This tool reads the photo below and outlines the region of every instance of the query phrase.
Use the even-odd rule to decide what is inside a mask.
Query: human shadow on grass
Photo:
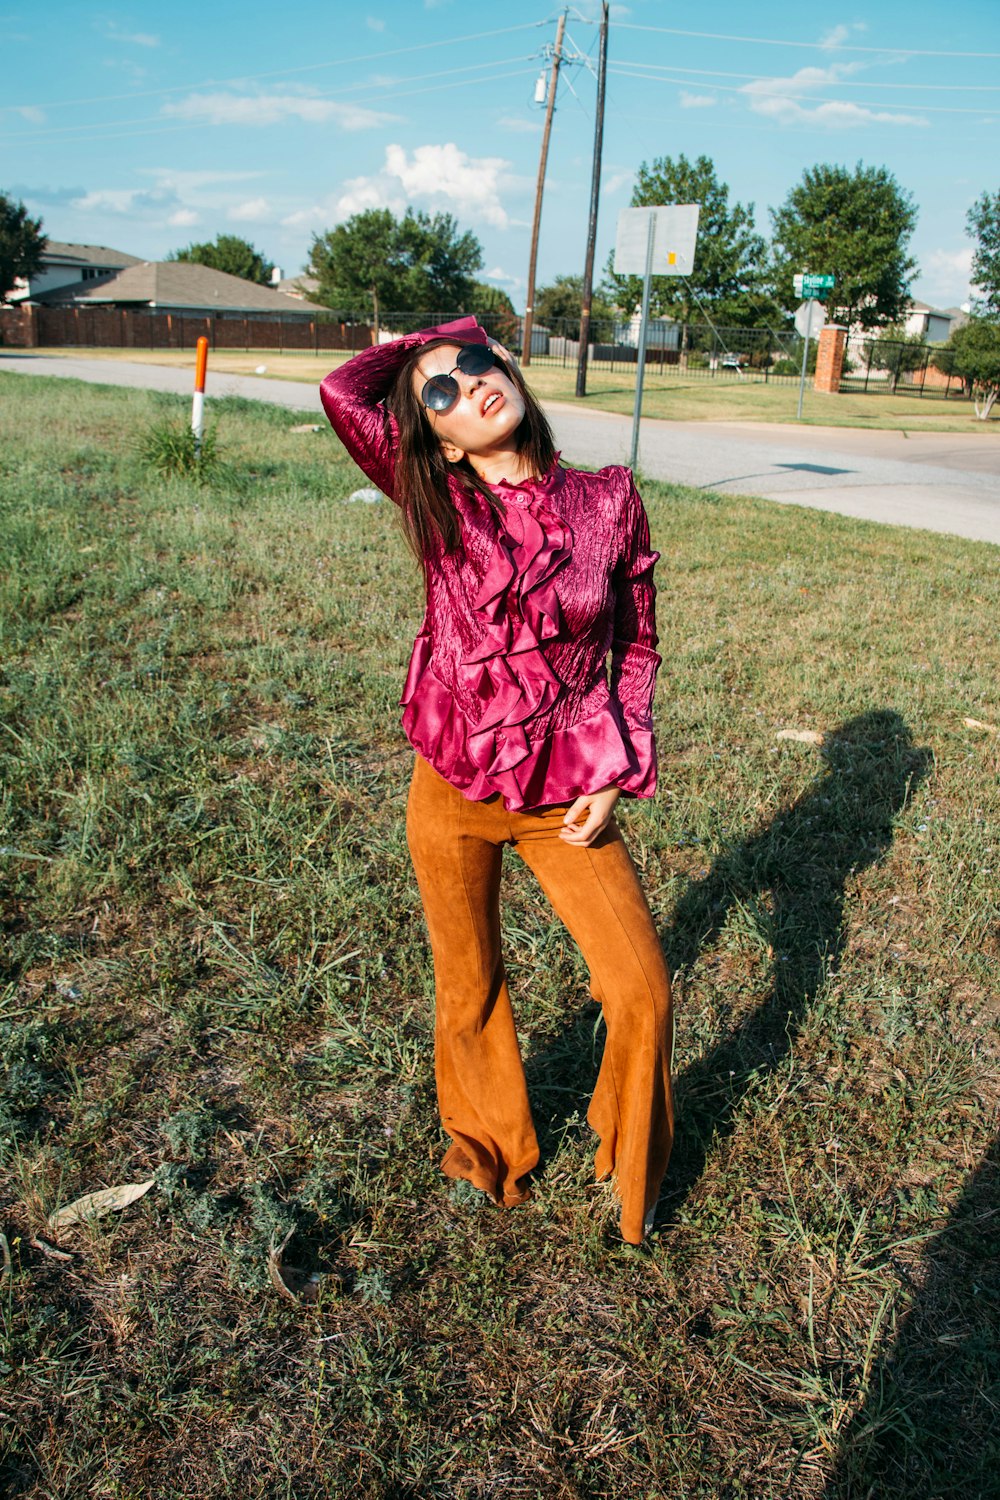
[[[743,1098],[764,1073],[775,1069],[791,1048],[816,993],[837,960],[841,948],[845,884],[852,874],[880,862],[892,845],[894,820],[931,766],[930,750],[916,747],[904,720],[892,709],[878,709],[854,717],[826,736],[822,748],[824,768],[809,788],[762,829],[718,856],[705,876],[688,884],[662,937],[671,974],[687,973],[712,949],[734,907],[752,925],[758,941],[772,950],[773,980],[769,994],[751,1014],[739,1017],[704,1055],[682,1066],[674,1084],[677,1121],[674,1149],[660,1201],[659,1219],[675,1214],[702,1175],[709,1149],[733,1130]],[[537,1125],[544,1160],[565,1128],[567,1085],[581,1102],[593,1087],[597,1059],[592,1043],[592,1011],[534,1056],[526,1072],[538,1102]],[[558,1078],[559,1093],[548,1092]]]
[[[922,1263],[926,1273],[902,1322],[892,1343],[873,1366],[864,1403],[841,1437],[833,1471],[824,1500],[863,1500],[884,1495],[899,1500],[924,1500],[928,1496],[975,1500],[1000,1494],[1000,1262],[995,1254],[1000,1216],[1000,1137],[995,1137],[975,1170],[969,1175],[947,1224],[925,1247]]]

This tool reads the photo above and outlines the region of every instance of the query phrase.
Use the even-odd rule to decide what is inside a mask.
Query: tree
[[[541,323],[548,323],[561,319],[579,324],[582,312],[583,277],[574,275],[558,275],[554,281],[537,292],[535,302],[535,321]],[[603,294],[603,289],[598,289],[592,294],[591,309],[592,332],[594,323],[600,321],[609,322],[614,319],[614,308]]]
[[[335,228],[314,236],[308,269],[320,282],[317,300],[341,312],[373,314],[377,325],[387,311],[406,313],[421,318],[429,314],[464,311],[472,299],[475,273],[481,268],[483,259],[480,243],[471,230],[460,234],[455,219],[447,214],[430,215],[408,209],[400,221],[387,208],[362,211]]]
[[[977,311],[988,317],[1000,318],[1000,189],[994,195],[984,192],[968,212],[966,222],[967,232],[978,241],[973,257],[971,274],[973,282],[982,294],[976,304]]]
[[[218,234],[214,243],[192,244],[187,247],[168,254],[167,259],[172,261],[201,264],[242,279],[260,284],[269,284],[274,267],[253,245],[239,236]]]
[[[513,352],[513,347],[518,341],[520,333],[520,323],[509,295],[500,288],[490,284],[477,281],[474,285],[468,309],[479,317],[489,334]]]
[[[24,204],[0,192],[0,301],[5,300],[18,278],[32,276],[39,268],[48,241],[42,232],[42,220],[30,218]]]
[[[947,342],[936,351],[933,357],[934,364],[945,373],[958,375],[972,392],[977,417],[986,421],[1000,393],[1000,324],[981,317],[975,317],[952,332]]]
[[[910,302],[910,282],[918,267],[906,250],[916,224],[917,211],[911,196],[885,167],[867,167],[859,162],[853,172],[841,166],[819,165],[805,171],[801,182],[791,190],[781,208],[771,211],[774,236],[772,251],[775,291],[784,306],[792,307],[796,300],[791,278],[798,272],[835,275],[835,286],[827,304],[832,320],[849,327],[858,322],[867,331],[900,321]]]
[[[919,369],[927,357],[928,347],[922,335],[907,332],[903,326],[890,325],[880,332],[877,338],[865,342],[865,355],[868,367],[886,370],[889,375],[891,392],[895,393],[900,375]]]
[[[744,326],[768,321],[773,308],[757,301],[765,291],[766,242],[754,229],[754,204],[729,203],[729,187],[718,180],[712,160],[700,155],[693,164],[682,154],[676,158],[664,157],[641,165],[631,200],[632,206],[700,203],[698,233],[691,277],[654,276],[651,291],[651,312],[687,323],[705,306],[713,321]],[[637,276],[622,277],[614,274],[612,257],[608,264],[608,291],[629,315],[641,305],[643,279]]]

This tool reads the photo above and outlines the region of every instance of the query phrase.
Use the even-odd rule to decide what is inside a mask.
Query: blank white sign
[[[621,209],[618,217],[614,264],[615,274],[645,276],[649,221],[653,218],[654,230],[652,273],[658,275],[691,275],[693,268],[700,204],[689,204]]]

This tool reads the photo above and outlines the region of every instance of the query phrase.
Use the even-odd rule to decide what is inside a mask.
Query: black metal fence
[[[914,396],[943,399],[969,399],[971,392],[963,378],[954,372],[955,352],[947,348],[906,340],[890,340],[874,335],[850,334],[847,340],[844,367],[840,383],[840,392]]]
[[[648,328],[645,355],[646,374],[737,381],[748,377],[764,380],[797,378],[800,372],[802,343],[794,330],[718,327],[700,323],[684,324],[652,318]],[[633,375],[638,365],[639,318],[629,320],[598,318],[591,321],[588,368]],[[575,368],[579,357],[579,319],[535,320],[531,336],[530,365],[542,367]],[[476,314],[481,326],[523,360],[523,319],[504,313]],[[394,314],[386,314],[381,327],[383,339],[452,320],[456,314]]]

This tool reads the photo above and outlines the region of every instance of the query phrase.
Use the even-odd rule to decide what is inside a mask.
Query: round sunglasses
[[[491,348],[478,344],[470,344],[461,347],[452,372],[434,375],[426,381],[421,392],[421,400],[425,407],[438,413],[444,413],[452,408],[461,394],[459,384],[454,378],[454,369],[468,376],[480,376],[498,364]]]

